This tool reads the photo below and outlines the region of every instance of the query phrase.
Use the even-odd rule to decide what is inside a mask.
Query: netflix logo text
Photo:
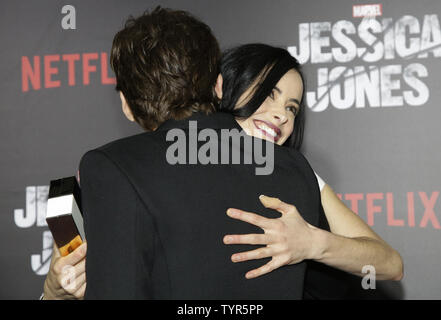
[[[36,90],[54,88],[58,88],[62,86],[91,85],[92,79],[103,85],[116,84],[116,78],[108,76],[111,72],[108,61],[108,54],[104,52],[99,53],[95,52],[91,53],[55,54],[29,57],[25,55],[21,57],[22,92],[27,92],[31,90]]]
[[[370,227],[377,223],[395,227],[411,227],[430,228],[440,230],[441,228],[440,222],[441,218],[435,211],[440,191],[427,192],[419,191],[418,192],[394,193],[390,192],[382,193],[354,193],[338,194],[339,198],[346,203],[349,208],[361,217],[365,216],[365,220]]]

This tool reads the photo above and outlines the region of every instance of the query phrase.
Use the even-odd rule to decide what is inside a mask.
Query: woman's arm
[[[330,227],[330,233],[317,228],[317,244],[321,246],[321,254],[313,259],[315,260],[359,276],[365,275],[361,272],[364,265],[371,265],[375,267],[377,279],[382,280],[401,280],[403,276],[403,263],[401,257],[397,251],[392,248],[380,237],[356,214],[352,211],[339,199],[330,186],[325,185],[321,193],[323,208]]]
[[[263,244],[267,246],[251,251],[232,255],[233,262],[272,257],[272,260],[265,265],[247,273],[246,278],[253,278],[269,272],[284,265],[297,263],[309,258],[356,275],[363,276],[362,270],[365,265],[371,265],[375,267],[377,279],[382,280],[401,280],[403,273],[403,266],[401,256],[377,235],[354,213],[346,207],[328,185],[323,191],[323,206],[331,228],[331,232],[319,229],[307,223],[301,216],[293,205],[287,204],[276,198],[261,196],[260,200],[265,207],[274,209],[283,214],[279,219],[268,219],[256,214],[236,209],[229,209],[227,213],[230,217],[254,224],[264,230],[264,235],[227,235],[224,239],[225,244]]]

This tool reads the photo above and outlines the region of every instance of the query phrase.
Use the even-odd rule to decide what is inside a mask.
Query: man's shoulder
[[[106,143],[100,146],[95,149],[107,153],[111,153],[118,152],[124,150],[126,151],[129,148],[135,148],[140,147],[147,144],[156,143],[160,140],[161,133],[157,132],[141,132],[143,133],[136,134],[131,136],[125,137]]]
[[[293,148],[286,148],[285,152],[293,162],[297,166],[298,166],[300,170],[305,176],[308,180],[313,182],[313,185],[317,185],[317,179],[314,171],[311,165],[308,160],[302,152]]]
[[[83,155],[80,162],[81,162],[86,158],[93,158],[92,156],[108,159],[115,163],[123,163],[129,161],[134,161],[141,157],[144,159],[154,157],[158,148],[163,148],[165,140],[162,136],[162,133],[156,132],[145,132],[126,137],[121,138],[104,144],[88,151]]]
[[[282,147],[283,152],[287,154],[290,159],[294,161],[299,165],[309,170],[313,170],[309,162],[303,153],[296,149],[287,147]]]

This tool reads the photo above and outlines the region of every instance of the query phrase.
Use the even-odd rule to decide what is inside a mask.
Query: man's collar
[[[200,129],[208,128],[217,129],[222,129],[224,128],[229,129],[236,128],[241,131],[242,129],[236,121],[233,115],[227,113],[221,112],[216,112],[212,114],[207,115],[201,112],[196,112],[189,117],[183,120],[168,120],[158,127],[156,131],[170,130],[168,129],[176,128],[189,129],[189,121],[197,121],[197,127]]]

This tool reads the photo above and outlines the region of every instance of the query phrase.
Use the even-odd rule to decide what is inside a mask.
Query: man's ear
[[[215,90],[216,94],[219,99],[222,99],[223,92],[222,90],[223,82],[223,78],[221,74],[219,74],[216,81]]]
[[[127,103],[125,98],[122,92],[120,90],[120,97],[122,105],[122,110],[125,115],[129,121],[133,122],[134,121],[134,117],[130,108]]]

